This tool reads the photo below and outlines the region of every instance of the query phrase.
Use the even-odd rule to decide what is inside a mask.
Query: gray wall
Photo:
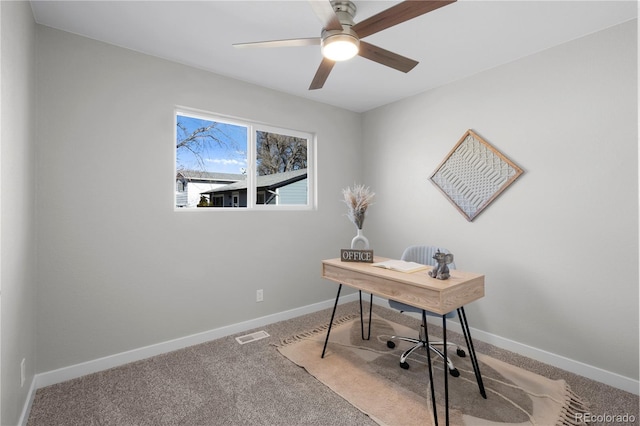
[[[0,309],[1,339],[0,343],[1,399],[2,416],[0,424],[8,425],[17,423],[33,378],[35,362],[35,276],[34,272],[35,242],[34,229],[35,189],[34,144],[36,111],[34,106],[35,86],[35,25],[29,4],[25,2],[0,2],[1,24],[1,36],[0,155],[1,163],[0,186],[0,276],[1,302]],[[26,382],[21,387],[20,372],[20,361],[25,358]]]
[[[454,252],[457,268],[486,273],[486,298],[467,307],[472,325],[480,330],[638,380],[638,174],[637,21],[632,21],[364,114],[365,182],[378,194],[364,231],[379,254],[398,257],[405,246],[416,243],[440,245]],[[526,171],[523,176],[470,224],[428,180],[430,176],[466,130],[472,128]]]
[[[38,51],[38,81],[37,162],[40,179],[38,190],[38,298],[37,371],[44,372],[333,298],[336,287],[320,278],[319,259],[338,256],[340,247],[347,245],[353,233],[341,199],[341,189],[361,177],[361,115],[287,95],[41,26],[37,28]],[[318,211],[174,211],[174,107],[178,105],[240,117],[282,127],[313,132],[317,134]],[[256,289],[264,289],[264,303],[255,303]],[[142,182],[147,192],[138,192]]]

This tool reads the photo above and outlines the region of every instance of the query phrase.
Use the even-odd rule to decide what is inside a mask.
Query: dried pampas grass
[[[343,190],[344,201],[348,208],[348,212],[347,215],[352,222],[356,225],[358,229],[361,229],[365,218],[366,209],[370,206],[375,193],[371,192],[370,188],[363,185],[354,184],[352,187],[348,187]]]

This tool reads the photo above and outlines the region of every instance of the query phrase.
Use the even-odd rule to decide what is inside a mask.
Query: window
[[[176,137],[176,192],[175,201],[176,207],[185,208],[293,209],[311,209],[314,204],[313,136],[308,133],[181,109],[175,113]]]
[[[212,203],[213,202],[212,206],[215,207],[223,207],[223,203],[224,199],[222,195],[215,195],[214,194]]]

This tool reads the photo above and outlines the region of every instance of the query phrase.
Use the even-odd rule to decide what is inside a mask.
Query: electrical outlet
[[[20,371],[21,383],[21,387],[23,387],[26,379],[26,370],[25,366],[26,360],[23,358],[20,365]]]
[[[262,302],[264,300],[263,297],[263,289],[258,289],[256,293],[256,302]]]

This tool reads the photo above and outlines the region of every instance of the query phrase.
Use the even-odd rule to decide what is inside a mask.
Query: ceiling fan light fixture
[[[322,39],[321,48],[322,55],[326,58],[335,61],[344,61],[352,58],[359,53],[359,39],[354,35],[344,32],[339,32],[337,33],[328,35]]]

